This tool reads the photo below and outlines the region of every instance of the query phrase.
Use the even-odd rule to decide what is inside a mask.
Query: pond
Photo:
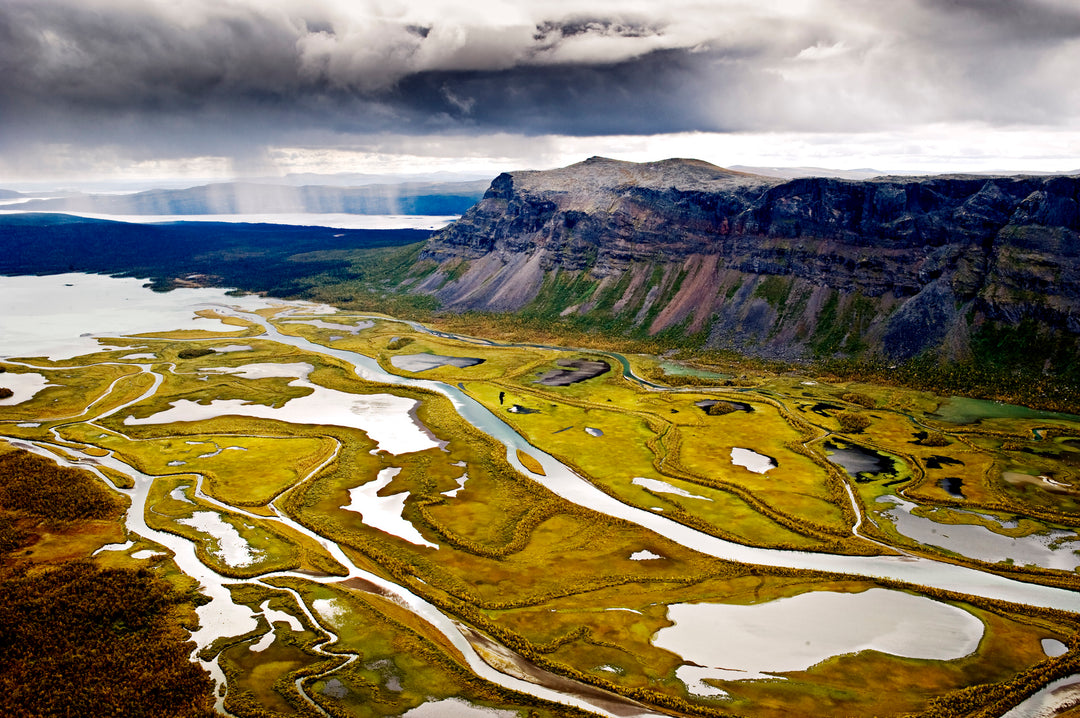
[[[879,475],[896,475],[895,464],[892,458],[861,446],[855,444],[841,445],[832,441],[826,441],[824,445],[828,458],[831,462],[840,466],[850,475],[858,480],[862,479],[866,480]]]
[[[763,474],[778,466],[775,460],[770,457],[763,455],[748,449],[736,447],[731,449],[731,460],[733,465],[741,466],[755,473]]]
[[[426,540],[412,524],[401,516],[406,500],[410,495],[408,491],[387,496],[382,496],[378,494],[391,483],[401,469],[395,467],[382,469],[376,478],[360,486],[349,489],[350,503],[341,507],[346,510],[360,513],[364,524],[391,534],[411,543],[437,549],[439,546]]]
[[[663,481],[641,477],[635,477],[631,483],[647,489],[655,493],[662,493],[674,495],[686,498],[694,498],[708,501],[712,501],[712,499],[692,493]]]
[[[715,379],[722,380],[732,378],[732,375],[702,369],[689,365],[668,361],[661,361],[658,365],[667,376],[689,376],[708,379]]]
[[[356,334],[366,329],[374,327],[374,322],[370,320],[361,321],[354,324],[347,324],[328,322],[321,319],[290,319],[292,320],[283,321],[282,324],[304,324],[318,328],[323,329],[342,331],[347,333]]]
[[[422,353],[419,354],[394,355],[390,357],[390,364],[396,368],[406,371],[417,373],[445,366],[451,366],[459,368],[466,368],[484,363],[483,359],[467,357],[446,356]]]
[[[1016,538],[1000,534],[978,524],[944,524],[910,512],[918,505],[895,496],[881,496],[877,501],[893,506],[877,515],[893,522],[898,532],[921,543],[945,549],[970,558],[991,563],[1010,562],[1020,565],[1032,565],[1044,568],[1071,571],[1080,565],[1080,557],[1073,551],[1080,546],[1074,539],[1078,536],[1074,531],[1055,530],[1043,535],[1031,535]],[[1063,539],[1063,544],[1057,548],[1052,547]]]
[[[946,477],[939,480],[938,485],[955,498],[965,498],[962,490],[963,484],[963,479],[959,477]]]
[[[911,658],[954,660],[975,652],[984,633],[983,622],[965,610],[921,596],[899,591],[874,588],[858,593],[816,591],[757,604],[684,603],[668,606],[668,617],[675,625],[658,630],[651,643],[678,654],[686,662],[710,669],[707,675],[696,670],[692,679],[745,680],[775,678],[772,674],[804,670],[832,656],[870,650]]]
[[[1073,421],[1080,421],[1080,416],[1055,412],[1035,410],[1027,407],[985,400],[953,396],[940,405],[933,414],[927,415],[946,422],[956,424],[970,424],[985,419],[1027,419],[1038,420],[1053,419]]]
[[[735,411],[746,412],[748,413],[753,411],[753,407],[749,403],[724,400],[704,399],[695,402],[695,406],[702,409],[706,414],[715,415],[721,415]],[[719,411],[712,408],[719,407]]]
[[[597,359],[560,359],[555,362],[560,368],[547,371],[536,379],[535,383],[553,387],[566,386],[591,379],[609,372],[611,367],[606,361]]]
[[[1002,718],[1053,718],[1060,715],[1065,715],[1067,709],[1080,703],[1080,675],[1073,675],[1054,681],[1025,700],[1019,705],[1003,714]]]
[[[297,424],[331,425],[358,429],[365,432],[377,445],[377,449],[396,454],[418,451],[439,446],[419,425],[410,412],[418,405],[415,400],[390,394],[353,394],[326,388],[308,381],[307,377],[313,369],[312,364],[302,363],[285,364],[261,363],[232,368],[209,367],[199,370],[208,373],[228,374],[247,379],[292,378],[289,386],[308,388],[312,392],[305,396],[291,399],[280,407],[250,403],[240,399],[214,400],[206,404],[184,399],[171,402],[171,408],[144,418],[125,417],[124,425],[143,425],[198,421],[224,416],[239,416],[277,420]]]
[[[262,552],[253,549],[243,538],[234,526],[224,521],[219,513],[209,511],[197,511],[188,519],[179,519],[178,523],[189,526],[212,537],[217,548],[209,551],[231,567],[243,567],[252,565],[263,557]]]
[[[402,718],[517,718],[519,712],[478,706],[457,698],[448,698],[443,700],[427,702],[402,714]]]

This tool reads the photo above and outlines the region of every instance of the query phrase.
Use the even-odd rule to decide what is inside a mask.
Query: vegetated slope
[[[199,274],[201,281],[284,295],[294,294],[309,285],[302,280],[341,269],[341,260],[333,256],[310,257],[311,252],[348,252],[418,243],[430,235],[429,230],[362,230],[265,224],[182,222],[146,225],[50,214],[0,215],[0,275],[59,273],[73,271],[116,274],[153,278],[158,286],[167,287],[170,279]]]
[[[193,647],[179,623],[180,606],[189,600],[149,568],[103,568],[90,557],[57,559],[49,553],[68,544],[78,545],[77,537],[94,523],[120,522],[124,513],[120,504],[99,479],[83,470],[60,466],[43,458],[0,444],[0,595],[0,712],[5,716],[174,716],[178,718],[210,718],[213,714],[213,684],[208,674],[188,658]]]
[[[1058,363],[1071,361],[1080,325],[1080,177],[889,177],[862,181],[833,178],[778,179],[729,171],[700,161],[677,159],[641,164],[594,158],[559,170],[504,173],[495,179],[482,200],[457,222],[431,237],[404,289],[436,296],[448,309],[505,312],[561,321],[572,327],[608,329],[635,336],[665,335],[684,343],[790,359],[854,356],[902,361],[933,350],[952,360],[969,357],[974,343],[1052,339]]]
[[[69,197],[29,200],[17,208],[29,211],[57,211],[117,214],[166,214],[312,213],[454,215],[463,213],[483,196],[486,182],[471,181],[446,183],[408,183],[343,187],[316,185],[294,186],[250,183],[221,183],[181,189],[158,189],[123,195],[105,194],[76,195]]]

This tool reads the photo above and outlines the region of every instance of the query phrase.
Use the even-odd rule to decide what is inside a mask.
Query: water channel
[[[301,337],[283,334],[261,317],[241,315],[263,325],[270,339],[308,351],[335,357],[353,365],[358,376],[373,382],[418,387],[441,393],[448,398],[462,417],[506,446],[508,460],[520,472],[535,479],[562,498],[597,511],[633,522],[705,554],[728,560],[772,566],[835,572],[867,577],[892,579],[949,591],[955,591],[1036,606],[1080,612],[1080,594],[1068,590],[1026,583],[945,562],[924,558],[880,556],[862,557],[767,549],[733,543],[696,530],[660,515],[624,504],[593,485],[553,457],[530,444],[497,416],[458,388],[438,381],[400,377],[386,372],[374,359],[358,353],[323,346]],[[536,458],[544,469],[544,476],[533,474],[518,461],[516,454],[519,449]]]
[[[626,505],[592,485],[553,457],[532,446],[494,414],[456,387],[433,380],[406,378],[387,373],[369,356],[320,345],[298,336],[286,334],[251,310],[262,306],[285,303],[249,299],[232,302],[219,291],[203,290],[203,294],[174,298],[185,308],[189,320],[193,309],[210,308],[262,325],[267,339],[310,352],[335,357],[350,365],[361,379],[390,385],[418,387],[445,395],[462,417],[506,446],[506,459],[519,471],[571,502],[635,523],[710,556],[747,563],[842,573],[857,576],[891,579],[939,589],[1080,613],[1080,594],[1067,590],[1026,583],[941,561],[905,556],[860,557],[765,549],[732,543],[693,529],[655,513]],[[70,459],[47,442],[19,443],[59,462],[96,470],[98,465],[107,466],[134,478],[134,488],[123,491],[132,502],[127,518],[127,531],[169,548],[181,570],[199,581],[211,601],[198,609],[200,628],[191,636],[200,649],[222,637],[239,635],[256,628],[255,613],[232,602],[227,586],[240,581],[219,575],[197,559],[192,541],[148,527],[143,516],[148,492],[154,477],[143,474],[112,456]],[[586,691],[577,695],[558,691],[499,672],[483,661],[459,625],[431,604],[405,588],[355,567],[338,545],[294,522],[276,507],[281,497],[272,506],[276,520],[320,542],[349,572],[348,578],[362,578],[391,595],[446,636],[465,655],[471,669],[486,679],[521,692],[612,716],[654,715],[651,711],[614,696],[607,697]],[[163,379],[147,365],[137,365],[155,378],[154,385],[137,399],[98,415],[98,419],[121,411],[153,394]],[[538,460],[545,475],[531,474],[516,458],[519,448]],[[67,354],[76,346],[87,354],[96,350],[56,329]],[[195,493],[203,501],[243,516],[246,512],[217,502],[202,492],[200,478]],[[295,576],[311,581],[342,581],[341,577],[314,578],[306,574],[283,572],[260,577]],[[148,316],[120,323],[126,328],[150,331]],[[7,356],[26,356],[16,341],[4,346]],[[39,337],[26,346],[45,355],[48,343]],[[205,665],[219,684],[224,685],[221,670],[212,662]],[[333,635],[332,629],[305,606],[308,617]],[[155,330],[168,330],[177,313],[171,313]],[[291,304],[294,315],[299,310],[320,311],[307,304]],[[96,294],[97,301],[107,306],[114,303],[108,295]],[[614,357],[630,372],[626,358],[607,352]],[[91,283],[126,281],[94,278]],[[144,310],[153,314],[155,301]],[[314,476],[323,466],[316,467],[307,478]],[[21,282],[22,291],[28,291],[29,283]]]

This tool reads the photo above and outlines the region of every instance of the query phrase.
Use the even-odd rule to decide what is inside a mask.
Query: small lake
[[[1032,535],[1016,538],[996,533],[982,525],[970,524],[944,524],[910,513],[917,505],[896,496],[881,496],[877,501],[894,505],[879,514],[894,523],[900,533],[923,544],[939,547],[973,559],[994,563],[1011,560],[1018,565],[1032,565],[1044,568],[1071,571],[1080,565],[1080,557],[1073,551],[1080,548],[1080,542],[1068,541],[1060,548],[1050,548],[1053,542],[1078,536],[1074,531],[1056,530],[1044,535]]]
[[[401,470],[400,468],[385,468],[379,472],[377,478],[367,483],[349,490],[350,503],[341,507],[346,510],[360,513],[365,524],[417,545],[438,549],[439,546],[426,540],[412,524],[402,516],[406,498],[410,495],[408,491],[387,496],[380,496],[379,492],[386,488]]]
[[[828,440],[824,445],[829,461],[840,466],[852,477],[858,479],[867,475],[874,476],[882,474],[895,475],[895,464],[892,458],[869,449],[853,444],[841,446],[834,442]]]
[[[154,215],[112,214],[72,211],[38,211],[34,213],[62,214],[97,219],[141,224],[209,222],[271,224],[349,229],[441,229],[458,219],[457,215],[450,216],[430,215],[365,215],[342,213],[287,213],[171,215],[159,214]],[[0,214],[25,214],[26,210],[9,209],[0,210]]]
[[[432,354],[421,353],[419,354],[392,355],[389,360],[391,365],[401,370],[417,373],[445,366],[452,366],[458,368],[466,368],[484,363],[483,359],[468,357],[447,356]]]
[[[251,310],[273,305],[273,301],[252,295],[227,298],[225,289],[180,288],[166,293],[151,292],[144,288],[145,280],[82,274],[61,274],[40,277],[34,276],[3,277],[0,286],[0,336],[4,339],[0,349],[1,357],[22,357],[45,356],[55,361],[102,351],[96,335],[112,337],[123,335],[185,329],[230,333],[238,332],[239,327],[227,325],[217,320],[194,316],[195,310],[213,308],[220,303]]]
[[[949,423],[960,424],[970,424],[985,419],[1003,418],[1008,419],[1030,419],[1034,420],[1051,419],[1075,421],[1080,422],[1080,416],[1055,412],[1035,410],[1027,407],[971,398],[953,396],[939,406],[935,413],[927,415]]]
[[[171,402],[171,408],[141,419],[129,415],[124,421],[125,425],[162,424],[205,420],[223,416],[238,416],[279,420],[287,423],[340,426],[362,430],[378,445],[378,449],[397,454],[423,450],[439,446],[411,415],[417,404],[415,400],[390,394],[352,394],[323,387],[306,380],[313,367],[306,363],[281,364],[263,363],[231,368],[208,367],[199,370],[208,373],[228,374],[248,379],[293,378],[289,386],[308,388],[312,392],[305,396],[291,399],[280,407],[250,403],[241,399],[213,400],[206,404],[184,399]]]
[[[10,406],[25,402],[31,399],[45,387],[52,386],[44,376],[38,373],[29,372],[25,373],[17,373],[10,371],[0,372],[0,387],[9,389],[13,392],[11,396],[0,400],[0,406]]]
[[[771,674],[804,670],[832,656],[871,650],[911,658],[954,660],[975,652],[984,633],[983,622],[965,610],[926,597],[893,590],[875,588],[859,593],[817,591],[752,605],[705,603],[676,604],[668,606],[668,617],[675,625],[661,629],[653,636],[653,645],[675,652],[687,662],[711,669],[707,675],[695,670],[693,681],[709,678],[721,680],[744,680],[776,678]]]

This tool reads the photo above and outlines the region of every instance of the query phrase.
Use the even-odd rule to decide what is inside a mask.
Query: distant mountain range
[[[792,179],[810,177],[822,177],[860,180],[889,175],[898,176],[917,176],[922,173],[901,171],[897,172],[890,172],[867,168],[840,170],[816,167],[775,167],[732,165],[729,169],[750,174],[782,179]]]
[[[345,188],[321,186],[282,187],[234,183],[124,195],[96,195],[21,203],[17,207],[119,214],[215,214],[276,211],[429,214],[465,214],[438,233],[348,234],[332,230],[297,231],[306,252],[343,248],[342,237],[355,238],[355,251],[379,242],[418,243],[395,261],[323,256],[317,269],[283,259],[294,252],[287,227],[217,229],[209,240],[203,228],[179,227],[169,233],[30,216],[0,222],[1,272],[83,270],[116,272],[137,271],[159,278],[198,272],[232,279],[242,287],[301,293],[313,286],[341,284],[342,302],[362,293],[411,295],[426,306],[514,314],[528,320],[706,348],[732,349],[765,357],[795,360],[847,357],[902,362],[924,355],[956,360],[1009,354],[1058,376],[1069,371],[1080,383],[1080,177],[954,175],[860,179],[824,177],[777,178],[680,158],[639,164],[596,157],[558,170],[505,172],[489,183],[421,183]],[[274,240],[276,265],[237,251],[223,253],[222,247],[254,246]],[[156,244],[153,263],[138,266],[138,255]],[[189,244],[179,254],[166,252],[182,233]]]
[[[9,207],[27,211],[49,211],[119,215],[199,215],[298,213],[337,213],[376,215],[399,214],[424,215],[461,215],[481,198],[487,186],[487,181],[443,183],[406,183],[343,187],[323,185],[293,186],[235,182],[205,185],[183,189],[158,189],[128,194],[82,194],[46,199],[34,199]]]

